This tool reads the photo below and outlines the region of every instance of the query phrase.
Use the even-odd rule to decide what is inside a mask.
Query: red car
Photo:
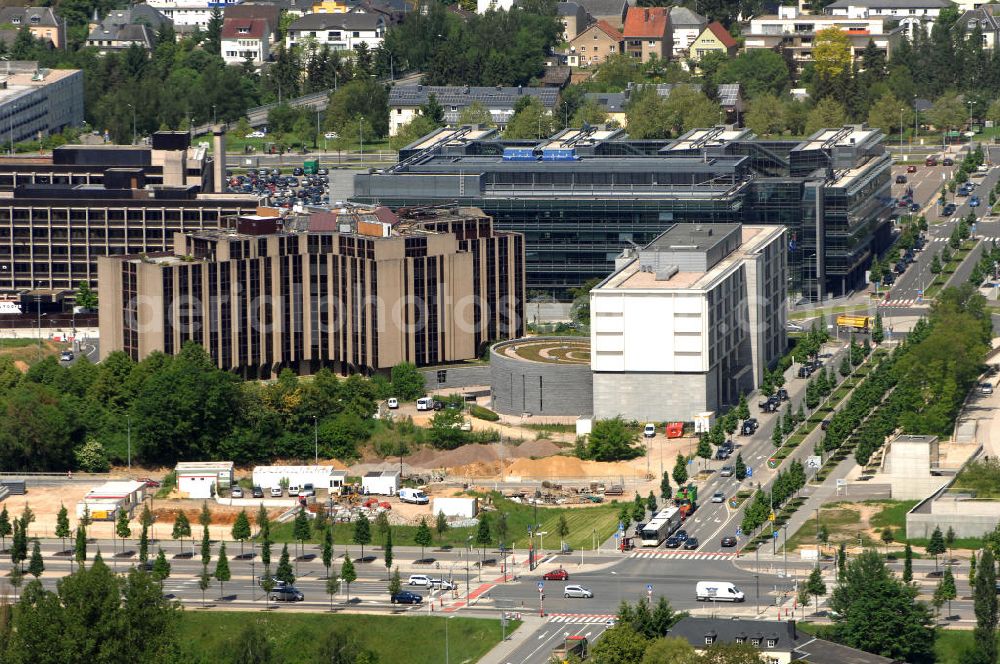
[[[554,570],[544,574],[542,578],[546,580],[564,581],[569,580],[569,576],[568,572],[564,569],[560,568],[561,569]]]
[[[144,478],[139,478],[138,482],[139,481],[145,483],[146,487],[153,488],[159,488],[161,485],[161,483],[151,478],[146,477]]]
[[[910,165],[906,168],[907,173],[916,173],[918,168],[914,165]]]

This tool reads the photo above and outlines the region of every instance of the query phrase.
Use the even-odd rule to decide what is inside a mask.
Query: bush
[[[100,443],[94,440],[90,440],[85,443],[74,451],[78,467],[85,472],[107,472],[110,468],[110,466],[105,449]]]
[[[470,413],[472,416],[482,420],[494,422],[499,420],[500,416],[496,413],[484,407],[474,404],[470,406]]]

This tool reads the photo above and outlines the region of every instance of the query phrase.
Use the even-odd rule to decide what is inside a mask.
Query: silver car
[[[593,593],[589,588],[578,585],[567,585],[564,589],[564,598],[585,598],[589,599],[594,597]]]

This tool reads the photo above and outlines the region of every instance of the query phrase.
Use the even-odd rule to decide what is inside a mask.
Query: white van
[[[398,493],[398,495],[401,501],[406,503],[421,504],[429,504],[429,498],[426,493],[419,489],[409,488],[401,488]]]
[[[696,597],[697,601],[720,601],[743,602],[745,598],[744,592],[732,583],[728,582],[703,582],[697,582],[696,589]]]
[[[423,397],[418,399],[416,403],[416,407],[417,411],[428,411],[433,409],[433,398],[429,397]]]
[[[390,409],[399,409],[399,403],[397,398],[392,397],[387,399],[387,407]]]
[[[655,437],[656,433],[656,429],[655,425],[651,423],[647,423],[644,428],[644,437],[649,438]]]

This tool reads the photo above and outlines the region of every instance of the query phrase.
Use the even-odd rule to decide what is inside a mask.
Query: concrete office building
[[[477,209],[409,209],[394,213],[387,208],[345,208],[281,222],[276,216],[246,216],[232,220],[232,227],[174,235],[174,251],[157,254],[102,257],[99,263],[101,357],[120,349],[138,361],[155,351],[176,354],[187,340],[203,345],[219,367],[250,377],[270,378],[286,367],[306,374],[325,366],[342,373],[385,371],[403,361],[427,366],[476,358],[486,342],[523,334],[524,250],[521,235],[495,232],[490,218]]]
[[[157,132],[152,139],[152,146],[61,146],[48,157],[0,159],[0,290],[74,290],[82,280],[97,286],[97,261],[100,256],[161,252],[173,246],[173,233],[218,227],[221,219],[257,210],[258,199],[252,195],[211,193],[220,178],[219,167],[203,147],[191,148],[188,132]]]
[[[591,368],[593,372],[594,417],[615,417],[643,421],[693,421],[695,413],[721,410],[758,386],[765,372],[785,350],[786,265],[784,228],[773,226],[741,226],[737,224],[674,225],[642,249],[626,251],[619,260],[619,268],[590,292],[591,324]]]
[[[632,243],[646,245],[673,223],[721,223],[780,224],[788,229],[789,290],[815,301],[863,287],[873,253],[887,248],[891,240],[890,156],[886,152],[882,132],[859,125],[817,131],[806,140],[759,140],[751,130],[723,126],[693,130],[674,140],[631,140],[624,130],[566,129],[547,140],[504,140],[494,131],[464,127],[438,130],[404,148],[395,166],[354,176],[354,200],[397,206],[448,203],[477,206],[494,218],[497,228],[525,234],[528,288],[567,297],[569,290],[592,278],[603,278],[613,269],[615,257]]]
[[[75,69],[61,70],[39,68],[37,61],[9,61],[0,66],[0,142],[5,150],[14,143],[31,140],[57,133],[68,127],[82,125],[84,117],[83,72]]]

